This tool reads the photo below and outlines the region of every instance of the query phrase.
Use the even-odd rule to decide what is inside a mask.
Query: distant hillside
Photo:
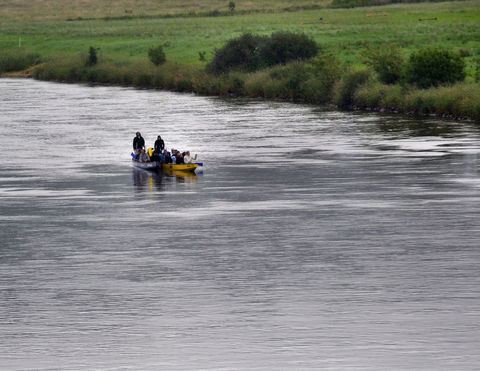
[[[113,19],[182,17],[215,16],[235,14],[264,13],[275,13],[326,8],[347,8],[384,5],[399,3],[440,2],[446,0],[251,0],[247,1],[239,0],[0,0],[0,19],[25,21],[38,20],[44,20]]]
[[[86,19],[97,18],[150,17],[212,15],[217,15],[233,13],[252,13],[294,11],[304,9],[315,9],[328,6],[332,0],[251,0],[247,1],[225,0],[80,0],[0,0],[0,18],[15,20],[61,20],[82,18]]]

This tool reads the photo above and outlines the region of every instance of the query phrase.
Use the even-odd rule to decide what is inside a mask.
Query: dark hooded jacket
[[[142,149],[145,145],[145,142],[143,137],[141,136],[135,136],[133,140],[133,148],[134,150],[138,149]]]
[[[155,141],[154,148],[156,150],[161,154],[165,147],[165,145],[164,141],[160,138]]]

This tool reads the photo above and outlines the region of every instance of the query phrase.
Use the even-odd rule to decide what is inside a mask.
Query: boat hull
[[[163,171],[174,172],[194,172],[195,170],[198,166],[198,164],[161,164],[161,167]]]
[[[169,173],[174,172],[183,172],[181,173],[195,172],[195,169],[200,165],[196,164],[162,164],[159,162],[140,162],[135,159],[132,159],[132,163],[134,167],[146,170],[155,170],[159,169]]]
[[[134,159],[132,159],[132,163],[134,167],[146,170],[155,170],[160,168],[160,163],[158,162],[140,162]]]

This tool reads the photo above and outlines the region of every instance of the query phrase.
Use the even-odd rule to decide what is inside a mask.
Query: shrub
[[[233,72],[231,73],[222,75],[218,81],[218,86],[219,94],[241,96],[245,95],[245,75],[241,73],[237,72]]]
[[[384,85],[383,87],[382,108],[390,110],[399,111],[403,111],[404,104],[404,97],[408,92],[405,86],[395,85]]]
[[[134,81],[134,85],[140,87],[151,87],[153,79],[151,74],[149,73],[140,73],[135,77]]]
[[[388,84],[384,84],[374,80],[370,80],[357,88],[354,95],[354,106],[361,107],[368,109],[395,111],[399,112],[403,110],[405,103],[405,96],[409,93],[405,86]]]
[[[372,67],[377,73],[380,81],[386,84],[393,84],[400,80],[403,74],[404,64],[403,56],[401,54],[400,50],[394,46],[388,46],[390,47],[374,48],[369,48],[364,51],[363,55],[366,64]]]
[[[355,106],[375,109],[382,108],[382,101],[385,94],[384,85],[378,82],[370,82],[361,86],[355,91],[354,98],[354,102]]]
[[[152,79],[152,87],[157,88],[164,88],[165,84],[165,79],[166,81],[164,74],[161,72],[157,72],[153,74]]]
[[[219,93],[219,78],[203,71],[196,74],[193,78],[193,87],[194,91],[198,94],[207,95],[214,95]]]
[[[266,69],[264,74],[260,74],[263,78],[261,91],[263,96],[268,98],[285,99],[297,101],[305,101],[305,85],[310,75],[307,73],[305,63],[297,61],[286,65],[272,67],[274,68],[267,70]]]
[[[225,46],[217,50],[213,59],[207,66],[207,71],[218,74],[223,73],[236,68],[251,72],[258,70],[262,68],[279,64],[284,64],[290,61],[297,60],[304,60],[314,57],[318,52],[319,48],[315,42],[304,34],[298,34],[287,32],[276,32],[270,37],[255,35],[248,33],[227,42]]]
[[[410,113],[414,113],[421,116],[426,115],[438,113],[436,111],[435,100],[433,96],[429,90],[414,90],[409,93],[405,98],[405,107],[406,111]]]
[[[214,73],[222,73],[234,68],[238,67],[249,71],[253,71],[259,68],[261,61],[259,52],[262,44],[266,42],[267,38],[263,36],[253,35],[247,32],[238,38],[228,41],[226,45],[216,51],[213,59],[207,66],[207,71]]]
[[[480,57],[477,57],[474,61],[474,70],[473,75],[474,73],[474,78],[475,82],[480,82]]]
[[[323,54],[311,60],[309,64],[306,66],[306,70],[311,76],[306,88],[311,92],[306,96],[313,96],[315,102],[328,102],[331,98],[334,85],[341,77],[343,68],[342,68],[341,64],[336,57],[332,55]]]
[[[89,49],[89,55],[85,64],[87,66],[93,66],[97,64],[97,57],[95,48],[91,46]]]
[[[47,80],[51,80],[64,81],[69,79],[69,76],[73,70],[80,69],[84,68],[84,63],[81,63],[79,58],[59,56],[52,57],[44,63],[40,64],[34,68],[33,73],[33,77],[37,79]]]
[[[290,91],[285,81],[281,81],[274,79],[268,79],[264,85],[264,94],[265,98],[272,99],[290,99],[291,97]]]
[[[478,120],[480,117],[480,88],[476,85],[462,83],[444,87],[413,91],[406,96],[407,104],[409,110],[422,114],[433,114],[454,117],[467,117]]]
[[[297,60],[307,60],[317,55],[319,48],[315,41],[304,34],[299,34],[288,32],[277,32],[272,35],[261,51],[261,57],[266,66],[271,66],[279,64],[284,64],[290,61]]]
[[[192,76],[176,76],[175,83],[175,90],[181,92],[192,92],[193,90],[193,83],[194,83],[191,77]]]
[[[287,65],[276,67],[284,71],[283,74],[284,75],[283,79],[278,79],[272,76],[273,80],[277,80],[282,82],[280,98],[285,99],[296,101],[305,101],[305,85],[310,77],[310,75],[304,62],[296,61]]]
[[[164,63],[165,63],[166,59],[165,52],[164,54],[163,48],[160,44],[159,46],[150,48],[148,52],[148,55],[149,59],[154,65],[158,66]]]
[[[353,105],[354,101],[354,96],[357,89],[362,85],[369,80],[370,76],[370,72],[367,70],[356,70],[348,73],[336,84],[335,89],[334,103],[343,108],[347,108]]]
[[[22,50],[17,51],[19,52],[0,54],[0,73],[7,72],[17,71],[21,71],[38,64],[41,62],[41,58],[39,54]]]
[[[426,88],[464,80],[465,76],[465,63],[458,53],[451,52],[444,49],[437,48],[433,49],[423,49],[416,52],[411,55],[407,64],[406,71],[406,81],[415,84],[421,88]]]
[[[245,82],[245,90],[247,95],[251,97],[264,97],[265,95],[264,88],[266,80],[271,78],[269,73],[264,70],[247,75],[247,78]]]

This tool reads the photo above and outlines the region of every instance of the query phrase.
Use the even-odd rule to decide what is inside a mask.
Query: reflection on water
[[[480,227],[479,128],[474,124],[333,111],[325,108],[243,99],[223,99],[121,88],[53,84],[29,80],[0,79],[0,218],[0,370],[45,369],[80,370],[103,369],[168,370],[225,369],[244,370],[403,369],[465,370],[478,368],[480,285]],[[155,173],[131,167],[131,139],[139,129],[150,147],[159,134],[170,148],[190,149],[205,165],[205,173]],[[9,148],[28,147],[13,154]]]
[[[161,191],[164,187],[163,177],[161,172],[150,171],[136,168],[132,168],[132,174],[133,184],[137,191],[143,191],[147,190],[151,191],[156,189]]]
[[[394,120],[388,119],[377,122],[376,128],[386,133],[395,134],[404,137],[438,137],[443,136],[445,137],[459,135],[463,130],[463,126],[462,124],[436,120],[428,119],[417,119],[417,120],[398,118],[400,119]]]
[[[202,170],[197,172],[199,173],[182,171],[159,171],[161,170],[154,171],[135,168],[132,168],[132,176],[133,184],[137,191],[141,191],[164,190],[167,185],[171,185],[177,183],[182,183],[186,184],[198,182],[198,176],[203,174]]]
[[[169,177],[173,177],[178,181],[184,182],[187,183],[193,183],[198,181],[198,177],[197,173],[189,171],[178,171],[166,170],[165,172],[164,170],[164,175]],[[200,174],[202,172],[198,171],[199,175]]]

